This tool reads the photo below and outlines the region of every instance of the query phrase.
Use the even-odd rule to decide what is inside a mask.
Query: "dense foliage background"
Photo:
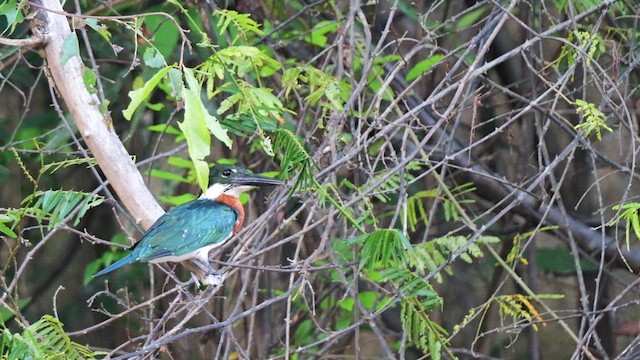
[[[321,358],[636,359],[640,351],[638,295],[640,208],[637,164],[640,62],[639,6],[633,0],[463,1],[166,1],[111,1],[3,0],[0,5],[0,236],[0,296],[1,358],[49,358],[276,359]],[[120,258],[164,210],[198,197],[212,164],[232,162],[286,181],[285,186],[243,196],[249,220],[239,235],[211,254],[212,265],[225,271],[222,286],[200,286],[184,265],[132,265],[95,280],[94,272]]]

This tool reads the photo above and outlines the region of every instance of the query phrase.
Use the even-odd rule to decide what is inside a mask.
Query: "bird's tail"
[[[129,253],[129,254],[112,264],[102,270],[98,272],[93,276],[94,278],[100,276],[104,275],[113,271],[121,267],[129,264],[137,260],[137,256],[133,253]]]

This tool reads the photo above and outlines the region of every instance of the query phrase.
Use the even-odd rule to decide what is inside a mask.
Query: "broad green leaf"
[[[396,62],[402,60],[402,56],[397,54],[389,54],[391,55],[380,56],[375,58],[374,60],[374,64],[381,64],[385,63]]]
[[[79,55],[79,45],[78,40],[76,35],[73,31],[64,39],[62,47],[62,53],[60,58],[60,62],[63,66],[74,56]]]
[[[340,316],[336,321],[335,330],[341,330],[346,328],[352,325],[352,318],[348,316]]]
[[[196,196],[190,193],[185,193],[185,194],[174,196],[160,196],[160,200],[167,203],[177,206],[187,202],[192,201],[196,199]]]
[[[175,181],[185,183],[189,183],[190,181],[179,175],[169,171],[166,171],[157,169],[153,169],[148,173],[153,177],[165,180]]]
[[[150,131],[161,133],[164,133],[177,136],[182,135],[182,132],[178,129],[170,125],[166,124],[155,124],[157,125],[152,125],[147,128]]]
[[[159,51],[152,47],[148,47],[145,51],[143,57],[145,64],[150,67],[155,68],[159,68],[167,65],[166,64],[165,59]]]
[[[9,0],[0,4],[0,16],[6,17],[6,21],[7,25],[1,34],[5,34],[9,30],[8,34],[12,34],[14,31],[17,25],[21,23],[24,19],[21,7],[25,4],[21,1],[19,6],[17,0]]]
[[[193,168],[193,164],[189,161],[183,158],[174,156],[172,156],[168,158],[167,162],[168,164],[176,167],[188,169],[192,169]]]
[[[205,119],[206,125],[210,132],[219,140],[225,144],[228,148],[232,149],[232,140],[229,136],[226,129],[224,129],[218,120],[214,116],[210,115],[202,103],[200,102],[205,113]]]
[[[18,237],[16,233],[2,222],[0,222],[0,233],[4,233],[3,234],[12,238],[16,238]]]
[[[294,339],[296,344],[305,344],[311,342],[312,338],[311,334],[312,335],[314,327],[314,323],[310,319],[306,319],[301,322],[297,327],[294,334]]]
[[[153,35],[152,42],[157,50],[165,59],[169,59],[174,53],[174,51],[180,40],[180,35],[179,31],[173,23],[169,21],[163,16],[146,16],[144,20],[144,25]]]
[[[85,67],[83,73],[83,80],[85,87],[90,94],[96,94],[97,92],[96,85],[97,79],[95,73],[90,69]]]
[[[203,104],[200,94],[201,88],[194,75],[192,69],[184,69],[186,83],[188,84],[189,88],[184,88],[182,93],[185,104],[185,114],[184,121],[178,124],[181,130],[182,130],[187,139],[189,155],[194,164],[197,182],[204,191],[208,184],[208,179],[209,169],[208,165],[204,160],[206,156],[210,154],[211,137],[209,131],[217,138],[231,149],[232,141],[227,134],[227,132],[219,123],[216,118],[211,115]]]
[[[313,30],[311,30],[310,34],[305,37],[304,40],[309,43],[321,47],[326,47],[327,43],[327,38],[326,34],[336,32],[339,27],[339,22],[326,20],[328,21],[322,21],[315,25]]]
[[[358,294],[359,299],[362,304],[363,307],[367,309],[372,309],[375,304],[378,297],[378,293],[373,291],[363,291]]]
[[[209,130],[216,138],[224,143],[227,147],[232,148],[232,139],[228,136],[226,128],[225,130],[217,119],[209,113],[201,99],[201,88],[194,75],[192,69],[185,69],[185,78],[189,86],[189,90],[193,96],[191,99],[190,105],[198,107],[200,108],[195,111],[202,114],[206,126]],[[185,110],[187,105],[185,100]]]
[[[424,73],[429,71],[434,65],[444,58],[444,54],[435,54],[417,63],[412,69],[407,72],[406,77],[406,81],[411,81],[415,79]]]
[[[180,98],[181,94],[181,90],[184,86],[182,79],[182,73],[177,69],[171,69],[168,74],[168,79],[167,84],[171,90],[170,96],[177,98]]]
[[[475,24],[482,16],[485,12],[485,7],[481,7],[465,15],[458,21],[456,25],[456,29],[462,29],[466,28],[471,25]]]
[[[123,111],[123,116],[130,121],[136,109],[149,97],[152,92],[156,87],[161,80],[173,67],[167,66],[159,71],[139,89],[130,91],[128,95],[131,99],[128,107]]]
[[[208,180],[209,168],[206,162],[204,161],[205,157],[209,155],[210,151],[211,138],[204,119],[204,114],[201,106],[197,103],[201,100],[194,95],[192,91],[185,88],[183,91],[183,98],[185,102],[185,116],[183,122],[178,123],[180,129],[184,134],[187,140],[189,156],[193,162],[196,173],[196,178],[201,189],[205,190],[208,184]]]
[[[354,311],[353,310],[355,302],[354,298],[350,297],[349,297],[338,301],[338,303],[339,307],[343,309],[348,312]]]
[[[113,257],[113,252],[107,252],[104,256],[89,263],[85,268],[83,276],[83,285],[87,285],[93,280],[94,276],[98,271],[103,264],[105,256]]]
[[[97,19],[86,18],[84,20],[86,24],[104,38],[107,42],[111,44],[111,33],[110,33],[105,25],[100,23]]]

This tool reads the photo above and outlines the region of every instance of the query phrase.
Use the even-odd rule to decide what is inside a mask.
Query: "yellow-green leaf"
[[[217,119],[210,114],[204,105],[200,96],[201,88],[193,73],[193,69],[184,69],[186,83],[188,84],[189,88],[184,88],[182,93],[185,104],[185,119],[179,125],[187,140],[189,154],[194,164],[197,182],[204,191],[207,187],[209,168],[204,159],[210,152],[211,137],[209,132],[231,149],[232,142],[225,129],[220,125]]]
[[[168,66],[160,70],[139,89],[130,91],[128,95],[131,99],[128,107],[123,111],[123,115],[127,120],[131,120],[133,114],[138,107],[149,97],[152,92],[157,86],[161,80],[173,67]]]
[[[415,79],[424,73],[428,71],[437,63],[444,58],[444,54],[436,54],[429,57],[419,62],[409,70],[406,76],[406,81],[411,81]]]

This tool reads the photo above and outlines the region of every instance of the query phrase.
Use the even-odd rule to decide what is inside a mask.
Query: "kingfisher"
[[[250,173],[242,167],[231,165],[216,165],[211,169],[207,190],[197,199],[178,206],[163,214],[130,250],[126,256],[95,274],[94,277],[103,275],[134,262],[148,262],[153,263],[191,261],[208,275],[221,275],[209,263],[208,255],[210,250],[223,244],[240,230],[245,220],[245,211],[238,198],[244,192],[258,186],[275,186],[283,184],[281,181]]]

